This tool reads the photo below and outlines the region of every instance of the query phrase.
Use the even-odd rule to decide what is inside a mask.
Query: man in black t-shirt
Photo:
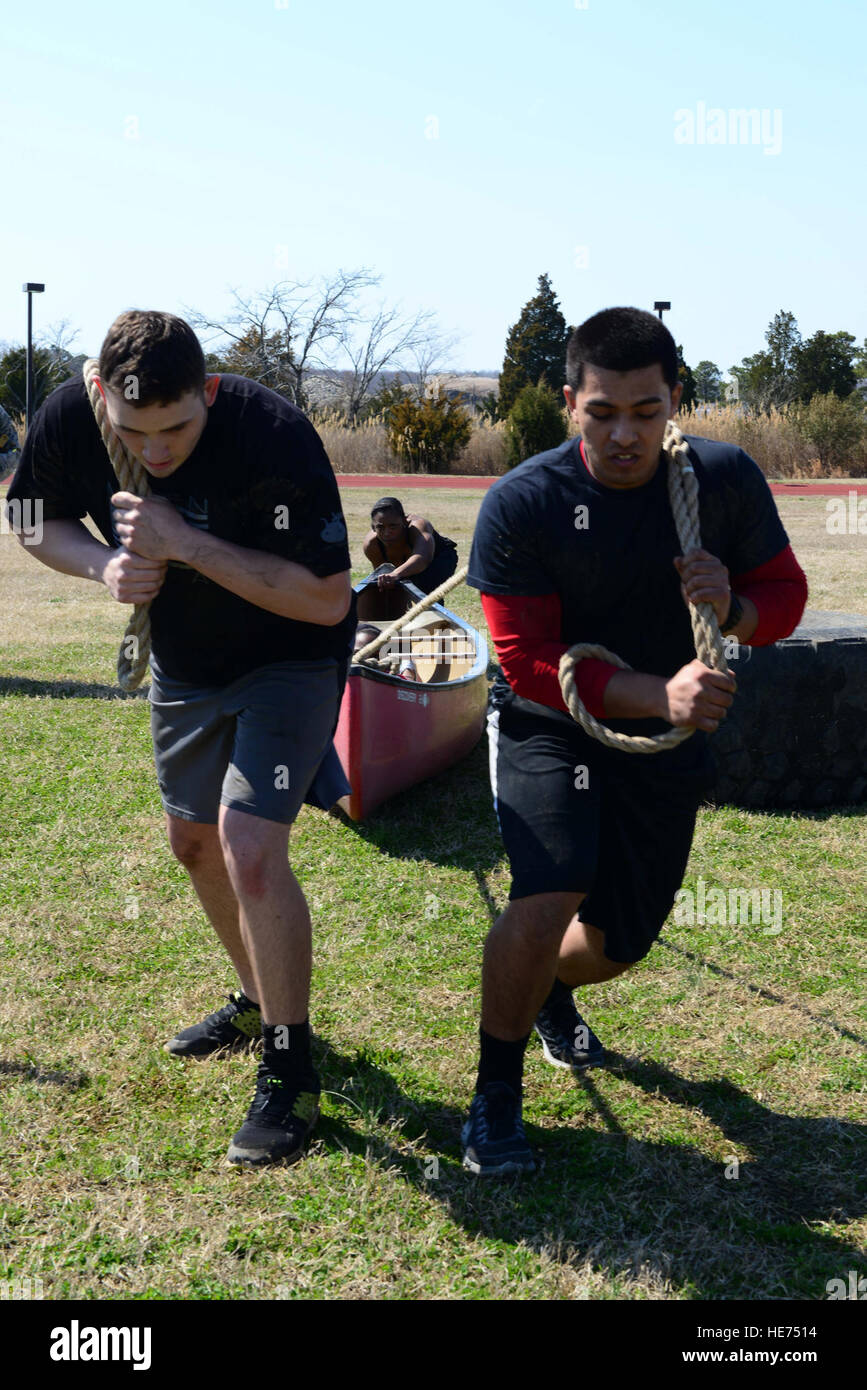
[[[662,437],[681,396],[675,341],[655,316],[635,309],[610,309],[591,317],[570,338],[564,395],[581,435],[520,465],[489,489],[479,513],[466,582],[478,588],[505,679],[497,683],[489,717],[491,776],[496,812],[513,873],[509,906],[493,927],[485,947],[480,1060],[476,1092],[464,1132],[464,1166],[479,1176],[531,1171],[537,1166],[521,1123],[523,1055],[533,1026],[540,1035],[548,1062],[577,1069],[602,1062],[603,1048],[572,1002],[573,987],[612,979],[648,953],[670,910],[687,864],[698,806],[709,784],[706,738],[725,716],[736,690],[733,675],[712,670],[696,659],[688,605],[707,601],[733,644],[767,645],[795,629],[807,590],[763,475],[748,455],[731,446],[689,436],[689,458],[698,480],[702,547],[683,557],[667,491],[667,462],[661,455]],[[580,641],[605,646],[634,669],[586,658],[576,668],[577,691],[591,714],[625,733],[653,735],[672,725],[697,731],[673,750],[644,755],[604,747],[572,720],[561,693],[557,671],[562,653]]]
[[[202,350],[190,326],[169,314],[131,310],[114,321],[101,348],[99,382],[111,427],[148,472],[152,495],[144,500],[119,489],[82,380],[71,380],[52,393],[33,421],[8,495],[11,501],[30,499],[42,524],[42,543],[27,546],[43,563],[64,573],[101,581],[119,603],[151,603],[151,717],[156,764],[172,850],[188,871],[205,910],[234,965],[241,985],[227,1006],[170,1040],[172,1055],[200,1055],[264,1037],[255,1101],[228,1152],[232,1162],[255,1164],[298,1157],[317,1115],[320,1086],[310,1055],[308,1011],[311,941],[308,905],[286,859],[290,825],[329,758],[355,623],[346,532],[336,482],[320,439],[302,413],[275,393],[245,378],[206,376]],[[81,523],[89,515],[107,544],[96,540]],[[339,779],[325,799],[330,806],[347,788]]]

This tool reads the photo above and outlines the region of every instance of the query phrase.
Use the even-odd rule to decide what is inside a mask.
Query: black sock
[[[544,1003],[543,1007],[549,1007],[565,999],[573,998],[573,987],[568,986],[557,977],[555,977],[552,987]]]
[[[481,1091],[489,1082],[498,1081],[509,1085],[519,1098],[522,1093],[523,1058],[530,1035],[515,1041],[504,1041],[488,1035],[480,1026],[480,1057],[476,1091]]]
[[[235,991],[236,996],[236,1001],[240,1008],[245,1009],[248,1007],[256,1008],[260,1007],[257,1001],[248,996],[241,988]]]
[[[318,1080],[311,1056],[309,1019],[294,1025],[262,1025],[263,1043],[263,1062],[268,1069],[281,1076],[308,1081]]]

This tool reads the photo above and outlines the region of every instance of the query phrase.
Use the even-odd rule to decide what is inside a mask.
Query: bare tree
[[[80,330],[73,327],[69,320],[64,318],[54,324],[48,326],[38,339],[39,344],[54,354],[59,358],[65,360],[74,356],[71,350],[76,338],[79,336]]]
[[[383,306],[367,312],[358,301],[363,292],[380,284],[382,278],[365,267],[309,282],[280,282],[269,290],[246,297],[233,289],[234,310],[223,323],[188,308],[184,311],[192,325],[216,338],[215,365],[248,376],[281,393],[305,411],[311,405],[314,381],[325,384],[333,398],[341,401],[351,422],[356,420],[365,397],[378,376],[392,364],[414,363],[424,384],[434,365],[455,342],[439,333],[430,310],[406,316],[396,307]]]
[[[225,322],[217,322],[194,310],[184,309],[192,326],[231,341],[228,350],[221,354],[228,364],[286,396],[302,409],[308,408],[306,382],[311,373],[329,370],[330,364],[324,354],[327,346],[341,344],[349,323],[359,322],[358,295],[364,290],[378,284],[381,279],[365,267],[352,271],[338,271],[334,276],[311,282],[280,282],[267,291],[246,297],[234,289],[235,310]]]
[[[443,365],[446,358],[452,356],[461,339],[457,334],[447,335],[432,331],[427,337],[423,338],[410,349],[409,356],[413,364],[412,376],[415,382],[418,401],[422,402],[428,392],[433,376],[438,376],[442,386]]]
[[[430,311],[421,311],[412,316],[403,316],[398,308],[382,306],[371,317],[349,325],[341,340],[341,348],[349,367],[341,375],[346,416],[354,424],[372,385],[383,371],[392,366],[405,367],[409,361],[418,369],[410,374],[416,377],[418,394],[422,396],[433,365],[451,348],[453,340],[445,337],[438,331],[434,314]]]

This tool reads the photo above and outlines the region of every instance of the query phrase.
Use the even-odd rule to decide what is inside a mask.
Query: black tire
[[[808,610],[794,634],[766,648],[740,648],[738,659],[729,661],[738,678],[738,692],[729,715],[708,741],[716,767],[716,780],[708,800],[714,803],[754,808],[804,809],[867,802],[867,619],[864,615]]]

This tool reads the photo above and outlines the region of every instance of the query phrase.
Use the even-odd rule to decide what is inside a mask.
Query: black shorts
[[[604,952],[612,962],[632,963],[647,955],[674,903],[688,861],[698,807],[711,784],[710,764],[704,739],[687,751],[695,736],[670,753],[632,754],[606,748],[587,736],[578,725],[526,711],[524,702],[511,697],[488,713],[491,778],[495,809],[512,871],[510,900],[550,892],[586,893],[578,918],[604,932]]]

